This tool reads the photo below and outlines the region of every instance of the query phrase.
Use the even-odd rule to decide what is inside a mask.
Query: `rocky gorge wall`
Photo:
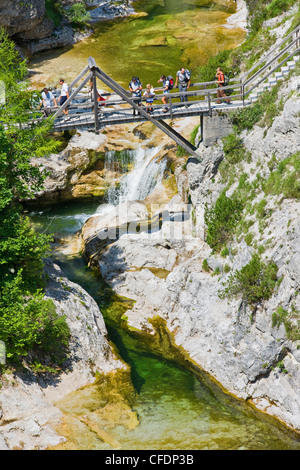
[[[71,45],[92,34],[92,27],[88,28],[81,28],[82,31],[74,29],[67,17],[63,12],[70,6],[79,2],[76,0],[59,0],[61,18],[59,24],[53,20],[47,11],[45,0],[25,0],[21,2],[12,0],[0,0],[0,27],[4,27],[7,32],[16,42],[26,56],[31,56],[35,53],[50,49]],[[102,1],[91,0],[85,4],[95,8],[92,12],[91,23],[103,19],[121,16],[126,16],[134,12],[131,6],[132,1],[120,2],[116,2],[112,0]]]
[[[201,163],[192,158],[187,159],[186,172],[178,167],[177,180],[179,191],[163,209],[158,210],[162,217],[161,228],[150,233],[127,233],[103,247],[95,242],[105,228],[95,219],[84,226],[81,233],[82,248],[98,267],[103,277],[119,295],[135,300],[134,308],[126,312],[128,327],[155,338],[155,319],[161,318],[177,346],[187,353],[191,364],[208,373],[229,393],[247,402],[267,415],[277,419],[298,433],[300,432],[300,373],[299,320],[300,305],[299,238],[300,233],[298,196],[286,195],[282,189],[267,193],[257,181],[270,182],[281,163],[287,166],[287,176],[294,169],[287,163],[287,159],[299,159],[300,125],[299,75],[294,76],[282,82],[277,100],[277,115],[267,124],[256,124],[251,131],[243,131],[240,135],[246,156],[248,152],[251,157],[231,167],[235,177],[229,185],[220,166],[226,159],[222,140],[211,147],[200,144],[199,151],[203,159]],[[204,215],[207,207],[212,208],[223,190],[230,198],[241,184],[241,178],[258,188],[241,217],[241,229],[231,240],[228,253],[220,257],[206,242],[206,225]],[[222,300],[219,295],[231,275],[246,266],[258,250],[264,263],[274,262],[277,268],[277,286],[270,298],[261,301],[254,310],[238,296]],[[274,313],[280,310],[288,314],[294,336],[289,335],[286,321],[274,322]],[[106,231],[113,227],[116,220],[106,221]],[[191,206],[186,205],[186,191],[190,198]],[[94,241],[93,250],[88,242],[92,237]],[[299,173],[293,173],[293,179],[299,180]],[[263,212],[257,212],[263,206]]]

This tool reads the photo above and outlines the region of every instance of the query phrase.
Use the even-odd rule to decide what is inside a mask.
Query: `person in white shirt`
[[[42,94],[42,98],[44,110],[45,117],[50,115],[50,109],[53,105],[54,102],[54,106],[57,107],[57,103],[55,98],[51,91],[50,91],[46,88],[44,88]]]
[[[61,107],[69,97],[68,85],[64,82],[64,79],[60,79],[59,82],[62,88],[61,89],[61,94],[59,99],[59,103]],[[68,108],[63,109],[63,113],[67,116],[69,112],[68,113]]]
[[[131,81],[129,84],[129,90],[131,91],[133,99],[134,98],[139,98],[141,97],[142,89],[142,85],[138,77],[132,77]],[[135,100],[135,104],[136,104],[140,106],[141,104],[141,100]],[[133,107],[133,116],[137,115],[136,114],[136,111]]]

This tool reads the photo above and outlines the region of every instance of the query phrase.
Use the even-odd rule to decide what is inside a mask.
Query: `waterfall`
[[[116,205],[126,201],[143,200],[157,188],[162,182],[164,173],[166,166],[166,161],[162,161],[158,162],[155,156],[158,152],[160,148],[147,148],[140,147],[134,151],[128,151],[124,157],[123,166],[124,169],[126,163],[128,168],[129,161],[132,166],[132,170],[127,172],[121,180],[119,185],[109,188],[107,195],[107,200],[108,204]],[[116,156],[114,151],[107,152],[107,157],[105,167],[107,171],[112,171],[115,167],[115,160]]]

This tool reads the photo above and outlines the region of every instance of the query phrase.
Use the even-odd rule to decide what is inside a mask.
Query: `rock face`
[[[0,26],[5,28],[8,34],[14,38],[18,44],[25,52],[29,56],[42,51],[74,44],[93,33],[91,27],[82,33],[75,31],[72,26],[68,24],[67,18],[63,17],[60,25],[56,27],[54,23],[46,14],[45,0],[27,0],[21,1],[7,0],[0,0]],[[98,7],[91,11],[91,16],[92,20],[97,21],[104,19],[111,19],[121,16],[127,16],[135,12],[131,6],[131,0],[126,0],[126,2],[115,2],[112,0],[105,1],[93,1],[85,2],[88,6],[93,6]],[[60,0],[61,7],[66,8],[78,2],[77,0]]]
[[[71,334],[70,354],[62,374],[42,379],[29,371],[21,373],[15,372],[12,377],[7,376],[0,391],[0,449],[45,449],[50,446],[54,446],[62,442],[64,438],[58,435],[55,429],[62,417],[61,411],[55,406],[56,402],[64,397],[69,393],[95,381],[95,371],[108,374],[126,367],[115,358],[106,338],[107,332],[102,316],[96,303],[81,287],[69,281],[58,266],[49,261],[45,264],[48,277],[46,292],[46,297],[52,299],[59,314],[66,315]]]
[[[45,0],[25,0],[21,2],[12,0],[0,0],[0,25],[4,27],[10,35],[14,35],[18,33],[28,33],[34,31],[37,26],[43,21],[45,13]]]
[[[92,21],[98,21],[104,19],[112,19],[116,17],[122,17],[127,16],[135,12],[131,5],[133,0],[126,0],[122,2],[116,2],[113,0],[100,1],[98,0],[91,0],[87,3],[92,6],[96,6],[96,8],[90,11]]]
[[[98,136],[88,132],[78,133],[72,137],[67,147],[60,153],[51,155],[46,158],[40,158],[32,160],[32,164],[40,166],[42,169],[47,171],[48,175],[44,185],[44,189],[36,195],[36,201],[47,204],[61,201],[94,196],[103,196],[111,182],[104,171],[104,164],[98,165],[98,169],[93,170],[93,166],[100,160],[104,153],[105,149],[104,145],[107,139],[103,133]],[[111,175],[113,180],[116,175]],[[86,174],[87,168],[89,170]]]
[[[207,372],[233,395],[248,401],[258,409],[278,419],[299,433],[300,429],[300,354],[298,339],[289,337],[283,323],[273,324],[272,315],[280,307],[295,314],[290,318],[295,329],[299,329],[300,251],[300,206],[298,200],[278,195],[265,195],[258,191],[252,203],[253,208],[265,197],[266,201],[263,223],[257,218],[251,221],[251,211],[245,214],[245,222],[252,221],[249,225],[252,239],[257,240],[256,245],[245,241],[246,231],[232,241],[230,253],[225,259],[214,253],[205,242],[205,226],[204,219],[205,205],[212,207],[227,183],[223,181],[218,168],[224,158],[223,145],[221,141],[212,147],[206,148],[202,143],[199,150],[203,159],[202,164],[190,158],[187,163],[189,194],[192,205],[186,208],[187,217],[176,217],[180,212],[176,206],[183,203],[179,196],[164,209],[169,216],[158,229],[150,233],[126,233],[97,254],[97,258],[102,275],[118,294],[135,300],[133,308],[126,312],[128,327],[154,334],[154,327],[149,319],[158,316],[165,320],[167,328],[173,335],[176,345],[181,346],[188,354],[192,362]],[[268,178],[272,169],[271,162],[272,156],[278,163],[298,152],[300,140],[298,78],[294,77],[281,88],[280,97],[284,103],[283,109],[273,121],[267,131],[256,125],[251,132],[242,134],[244,146],[253,155],[250,163],[243,162],[240,171],[248,177],[250,182],[255,181],[258,170],[261,178]],[[275,262],[278,268],[278,279],[283,278],[270,299],[260,302],[254,313],[238,297],[223,301],[218,295],[230,274],[225,269],[225,263],[232,272],[240,269],[251,260],[259,243],[264,248],[262,260]],[[226,192],[229,197],[238,186],[238,179]],[[202,265],[205,258],[210,272]]]

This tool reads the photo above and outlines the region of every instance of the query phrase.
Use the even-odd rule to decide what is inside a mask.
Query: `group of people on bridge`
[[[44,115],[47,117],[51,114],[51,107],[56,107],[61,106],[66,102],[69,97],[69,89],[63,78],[62,77],[59,81],[61,88],[60,96],[59,97],[57,101],[55,97],[52,92],[52,91],[45,87],[42,92],[42,103]],[[70,119],[68,115],[69,114],[68,109],[69,108],[65,108],[63,111],[66,120]]]
[[[168,112],[168,96],[170,92],[173,88],[179,88],[179,92],[184,94],[180,95],[181,102],[187,102],[188,100],[186,93],[190,86],[191,74],[188,70],[183,67],[178,71],[176,75],[175,84],[172,75],[167,76],[163,75],[159,78],[158,83],[162,83],[162,90],[163,94],[162,98],[162,102],[165,106],[163,112]],[[133,76],[129,85],[129,89],[131,92],[133,98],[140,98],[135,101],[137,105],[141,106],[143,97],[146,101],[146,111],[149,115],[153,113],[153,107],[152,107],[155,96],[156,89],[150,84],[147,85],[142,97],[142,91],[143,89],[142,84],[138,77]],[[136,110],[133,108],[133,115],[136,115]]]
[[[155,89],[151,84],[147,84],[146,88],[142,96],[143,89],[142,84],[137,76],[133,76],[129,84],[129,89],[138,106],[142,106],[142,100],[146,100],[146,111],[150,116],[153,112],[153,104],[155,97],[155,91],[162,91],[162,102],[165,106],[162,110],[165,114],[169,110],[168,106],[169,94],[173,88],[179,88],[180,100],[184,104],[187,109],[188,105],[188,98],[187,91],[189,90],[191,82],[191,72],[182,66],[176,74],[175,83],[172,75],[166,76],[162,74],[157,83],[162,83],[162,88]],[[41,104],[46,117],[51,114],[51,108],[61,106],[66,102],[69,97],[69,88],[62,77],[59,81],[61,88],[60,96],[57,100],[51,90],[45,87],[42,92],[42,99]],[[216,73],[216,82],[218,87],[217,94],[217,99],[216,103],[220,103],[223,98],[227,104],[230,104],[230,100],[223,89],[225,82],[225,76],[222,69],[218,66]],[[70,119],[69,114],[68,107],[65,107],[62,112],[65,116],[65,120]],[[90,80],[89,92],[91,92],[93,101],[93,82]],[[97,91],[97,100],[102,101],[105,105],[105,100]],[[133,107],[133,116],[138,112]]]
[[[183,67],[182,67],[177,71],[175,82],[172,76],[167,76],[163,75],[159,78],[158,83],[162,83],[163,87],[162,90],[163,94],[162,98],[162,102],[165,106],[161,112],[167,113],[169,109],[167,105],[168,101],[168,95],[173,88],[179,88],[180,97],[180,101],[185,104],[186,109],[188,106],[188,97],[187,92],[189,89],[191,81],[191,72]],[[129,85],[129,89],[131,92],[133,98],[140,98],[136,100],[136,104],[141,106],[143,97],[146,101],[146,111],[149,115],[153,113],[153,107],[152,107],[155,96],[156,89],[150,84],[147,85],[142,97],[142,91],[143,89],[142,84],[138,77],[133,76]],[[218,99],[216,103],[220,104],[223,98],[228,105],[232,101],[227,96],[223,88],[225,85],[225,76],[221,67],[218,67],[216,71],[216,82],[218,87],[217,94]],[[137,111],[133,108],[133,116]]]

